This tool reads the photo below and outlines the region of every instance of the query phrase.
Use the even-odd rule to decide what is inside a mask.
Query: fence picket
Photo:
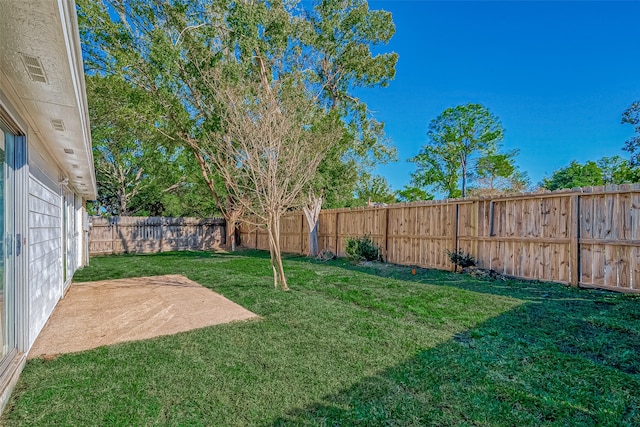
[[[340,256],[344,256],[344,244],[347,237],[368,234],[381,246],[388,262],[437,269],[453,269],[445,251],[459,248],[475,257],[480,267],[495,270],[508,276],[630,292],[640,292],[640,185],[592,187],[555,192],[535,193],[514,196],[401,204],[384,207],[326,210],[320,213],[318,238],[319,250],[330,250]],[[221,246],[224,238],[224,220],[217,219],[201,220],[190,218],[124,218],[106,219],[93,217],[90,238],[90,255],[127,252],[153,252],[190,249],[213,249]],[[304,254],[308,249],[308,227],[301,213],[295,211],[281,221],[281,243],[283,251]],[[266,229],[242,224],[239,229],[243,246],[268,250]]]
[[[224,219],[169,218],[153,217],[114,217],[110,218],[90,217],[89,244],[89,256],[124,253],[152,253],[177,250],[191,250],[218,249],[222,246],[225,227]]]

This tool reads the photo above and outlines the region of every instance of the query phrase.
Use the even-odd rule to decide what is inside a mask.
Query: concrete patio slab
[[[80,351],[117,343],[151,338],[233,321],[252,319],[258,316],[239,305],[181,275],[159,276],[77,283],[72,285],[64,298],[58,304],[48,322],[38,337],[28,356],[32,358]]]

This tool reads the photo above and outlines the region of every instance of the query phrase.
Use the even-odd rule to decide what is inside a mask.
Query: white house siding
[[[64,207],[66,210],[66,240],[66,272],[65,289],[71,282],[71,278],[78,267],[79,253],[78,249],[79,231],[79,222],[77,221],[76,204],[76,200],[80,198],[75,195],[72,191],[68,190],[64,192]]]
[[[84,244],[84,235],[83,228],[84,211],[81,197],[75,197],[75,204],[74,208],[75,212],[75,225],[76,223],[75,232],[75,243],[74,247],[76,252],[76,262],[74,266],[74,271],[77,269],[82,267],[85,261],[83,256],[85,251],[83,246]]]
[[[31,145],[30,150],[29,199],[28,203],[29,219],[29,347],[32,345],[41,330],[61,297],[63,292],[62,263],[62,198],[57,183],[58,179],[52,168],[43,163],[44,160]]]
[[[68,244],[70,256],[67,260],[67,276],[69,280],[81,263],[82,233],[81,222],[76,219],[84,201],[97,197],[81,53],[74,0],[40,1],[0,1],[0,27],[3,31],[0,43],[0,116],[6,129],[16,136],[16,160],[21,164],[7,176],[13,181],[7,188],[8,201],[15,205],[15,220],[0,238],[16,250],[6,250],[6,275],[12,279],[5,283],[15,296],[15,302],[9,299],[5,301],[13,313],[5,326],[15,330],[16,339],[7,355],[0,359],[0,413],[6,403],[24,365],[27,353],[63,294],[63,242]],[[73,227],[63,236],[63,204],[62,181],[69,181],[68,216]],[[38,62],[46,81],[39,80],[23,65]],[[54,121],[62,120],[63,130],[54,127]],[[24,162],[25,143],[29,161]]]

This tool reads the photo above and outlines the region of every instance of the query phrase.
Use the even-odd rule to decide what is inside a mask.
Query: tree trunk
[[[268,230],[269,243],[270,259],[270,264],[272,268],[273,277],[274,283],[274,288],[278,289],[278,278],[277,271],[275,265],[275,254],[274,256],[275,248],[273,242],[273,238],[270,227]]]
[[[119,204],[120,204],[118,212],[119,217],[120,216],[127,216],[128,214],[128,202],[127,198],[126,191],[125,189],[121,189],[118,193]]]
[[[281,289],[287,291],[289,290],[283,266],[282,261],[281,253],[279,244],[278,242],[277,247],[275,254],[280,284]],[[279,237],[279,233],[276,234],[278,234],[277,238]]]
[[[227,239],[228,245],[233,253],[234,252],[235,252],[236,247],[235,236],[236,226],[235,222],[228,222],[227,233]]]
[[[309,241],[308,256],[311,257],[316,257],[319,251],[318,238],[318,223],[316,220],[313,227],[310,231],[308,237]]]
[[[241,216],[242,212],[237,210],[228,209],[230,210],[226,210],[224,215],[226,223],[226,231],[227,233],[225,246],[233,252],[236,250],[236,243],[235,238],[237,225]]]
[[[274,285],[277,289],[278,285],[283,290],[289,290],[286,279],[282,262],[281,252],[279,240],[280,235],[279,224],[279,216],[276,214],[272,214],[269,219],[268,232],[270,244],[271,264],[274,276]]]
[[[462,167],[462,198],[465,198],[466,196],[466,173],[467,169],[466,165],[466,161],[464,161]]]
[[[319,248],[318,245],[318,222],[322,204],[323,197],[321,196],[310,195],[307,205],[302,208],[309,228],[308,243],[309,241],[308,250],[308,256],[313,257],[317,256]]]

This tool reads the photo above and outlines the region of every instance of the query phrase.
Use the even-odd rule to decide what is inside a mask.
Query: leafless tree
[[[280,229],[281,217],[289,210],[302,207],[306,201],[302,197],[310,182],[314,179],[318,165],[325,155],[331,143],[341,136],[341,129],[336,116],[318,107],[305,93],[302,85],[297,85],[293,78],[268,80],[259,60],[261,71],[231,84],[223,84],[224,78],[218,76],[209,81],[219,100],[223,100],[227,107],[221,113],[223,131],[212,136],[225,142],[218,150],[207,154],[224,180],[226,187],[243,212],[247,214],[246,221],[266,228],[268,232],[271,261],[275,286],[287,290],[288,286],[282,263],[280,241]]]

